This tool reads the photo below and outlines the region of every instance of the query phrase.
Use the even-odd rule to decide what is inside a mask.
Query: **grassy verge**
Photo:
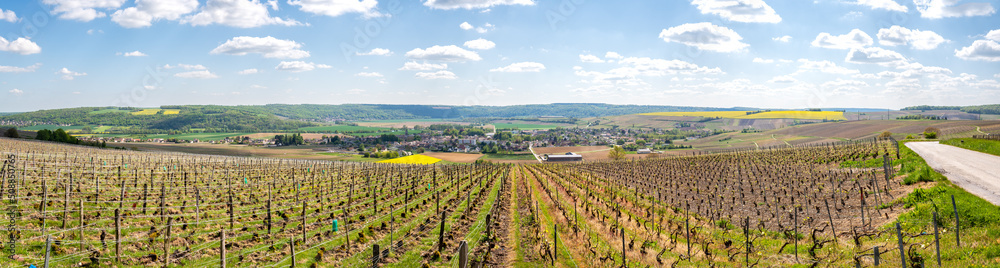
[[[952,139],[941,141],[940,143],[985,153],[1000,156],[1000,141],[984,140],[980,139],[964,138],[957,139]]]

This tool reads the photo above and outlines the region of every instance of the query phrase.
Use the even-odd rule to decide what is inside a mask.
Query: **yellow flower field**
[[[387,160],[379,161],[376,163],[383,163],[404,164],[420,164],[427,165],[436,163],[443,160],[436,158],[432,157],[423,155],[413,155],[409,156],[403,157]]]
[[[153,115],[157,114],[160,110],[163,110],[163,115],[168,115],[179,114],[180,110],[176,109],[143,109],[143,110],[131,113],[134,115]]]
[[[745,114],[749,111],[712,111],[708,112],[667,112],[645,113],[639,115],[664,116],[673,116],[716,117],[734,119],[796,119],[819,120],[827,119],[830,120],[846,120],[842,112],[830,111],[779,111],[763,112],[749,115]]]

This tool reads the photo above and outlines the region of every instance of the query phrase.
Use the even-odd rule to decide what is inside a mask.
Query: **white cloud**
[[[454,62],[477,61],[483,59],[475,52],[469,51],[453,45],[443,46],[436,45],[426,49],[416,48],[406,53],[407,58],[415,60],[426,60],[435,61]]]
[[[907,63],[906,58],[904,56],[897,52],[876,47],[871,47],[867,48],[863,48],[851,49],[846,58],[845,61],[853,63],[871,63],[883,65],[899,65]]]
[[[581,62],[590,63],[604,63],[605,61],[596,56],[590,54],[584,55],[582,53],[579,57]]]
[[[267,4],[272,10],[277,11],[279,10],[279,5],[277,0],[268,0],[267,3]]]
[[[243,75],[256,74],[260,72],[259,70],[255,68],[250,68],[252,69],[246,69],[238,72],[238,74]]]
[[[606,53],[604,57],[608,59],[623,59],[624,57],[618,53],[616,52],[610,52],[610,51]]]
[[[695,47],[699,49],[720,52],[732,52],[741,50],[750,45],[740,42],[743,38],[731,29],[706,22],[700,23],[689,23],[662,30],[659,37],[668,42],[676,42]]]
[[[282,61],[274,69],[281,71],[299,72],[310,71],[316,69],[326,69],[333,67],[328,65],[322,64],[317,64],[309,62],[299,61]]]
[[[770,80],[767,81],[770,83],[794,83],[798,81],[798,80],[793,77],[785,75],[783,76],[779,76],[775,77]]]
[[[111,15],[111,20],[123,27],[130,28],[139,28],[151,26],[153,21],[161,19],[170,20],[178,20],[181,16],[195,11],[200,3],[196,0],[135,0],[135,7],[130,7],[117,11]]]
[[[940,44],[947,41],[943,37],[932,31],[911,30],[897,25],[887,28],[880,29],[877,35],[880,45],[894,46],[910,44],[913,49],[922,50],[928,50],[936,48]]]
[[[439,64],[429,63],[419,63],[411,61],[412,62],[406,62],[403,67],[398,70],[417,70],[422,71],[435,70],[446,69],[448,64],[443,63]]]
[[[26,67],[6,66],[0,65],[0,73],[12,73],[29,72],[33,72],[39,68],[42,64],[40,63],[36,63],[36,64]]]
[[[789,42],[792,38],[792,37],[788,35],[783,35],[785,36],[777,37],[772,38],[773,41],[781,42],[785,43]]]
[[[172,66],[168,64],[163,66],[164,69],[170,69],[181,68],[187,70],[207,70],[207,67],[204,66],[199,64],[198,65],[180,64]]]
[[[251,53],[261,54],[266,58],[289,59],[299,59],[309,57],[310,53],[307,51],[301,50],[302,44],[296,42],[292,40],[284,40],[275,38],[270,36],[264,37],[239,36],[233,38],[218,46],[209,53],[214,54],[225,54],[242,56]]]
[[[105,13],[96,9],[115,9],[120,7],[127,0],[43,0],[42,3],[49,5],[54,5],[51,13],[58,15],[60,19],[75,20],[85,22],[91,21],[97,18],[106,17]]]
[[[526,5],[528,6],[536,4],[531,0],[428,0],[423,4],[434,9],[456,9],[460,8],[467,9],[482,9],[500,5]]]
[[[856,4],[870,7],[874,10],[879,9],[887,10],[889,11],[908,12],[908,8],[898,3],[893,0],[858,0]]]
[[[283,19],[275,17],[270,17],[267,7],[258,1],[238,0],[208,0],[198,13],[186,17],[180,22],[196,26],[202,26],[214,24],[219,24],[241,28],[252,28],[267,25],[276,25],[291,26],[304,25],[301,23],[291,19]]]
[[[83,73],[71,71],[66,68],[62,68],[62,69],[56,72],[56,74],[61,76],[61,79],[66,80],[73,80],[75,77],[88,75],[85,73]]]
[[[383,75],[377,72],[359,72],[361,73],[357,73],[356,76],[361,77],[383,77]]]
[[[218,76],[211,72],[207,70],[201,70],[199,71],[182,72],[174,75],[176,77],[183,78],[206,79],[211,79],[218,78]]]
[[[730,21],[745,22],[774,23],[781,22],[781,17],[775,13],[773,9],[762,0],[695,0],[691,2],[700,10],[702,14],[716,14]]]
[[[752,62],[757,63],[762,63],[769,64],[774,63],[774,60],[770,59],[765,59],[767,60],[757,57],[755,58],[754,58]]]
[[[148,55],[139,51],[134,51],[132,52],[120,52],[116,53],[116,55],[128,57],[143,57]]]
[[[490,24],[491,23],[487,23],[482,27],[476,27],[476,32],[482,34],[484,34],[491,30],[495,28],[494,25]]]
[[[874,40],[866,33],[858,29],[853,29],[848,34],[835,36],[825,32],[820,33],[812,43],[812,46],[833,49],[848,49],[865,47],[872,45]]]
[[[9,90],[8,92],[13,95],[17,96],[21,96],[24,92],[21,90],[14,88],[16,89]]]
[[[996,41],[1000,42],[1000,29],[996,30],[992,30],[986,34],[985,38]]]
[[[13,23],[18,21],[20,20],[13,11],[9,10],[4,10],[0,9],[0,20],[2,20]]]
[[[803,64],[799,65],[800,72],[804,70],[815,70],[826,73],[835,74],[856,74],[860,71],[846,68],[841,66],[837,66],[835,63],[828,61],[813,61],[805,59],[799,59],[798,62]]]
[[[481,38],[478,39],[469,41],[468,41],[464,43],[464,47],[465,46],[472,49],[481,50],[487,50],[491,49],[495,47],[495,43],[491,41]]]
[[[993,14],[996,12],[990,3],[968,3],[957,5],[959,0],[914,0],[917,10],[921,13],[921,17],[931,19],[935,19],[951,17],[986,16]]]
[[[300,6],[300,10],[306,12],[333,17],[336,17],[348,13],[357,13],[361,14],[365,17],[376,17],[382,15],[375,11],[378,0],[293,0],[289,0],[287,4],[295,6]]]
[[[539,72],[546,69],[546,68],[543,64],[535,62],[518,62],[507,66],[493,69],[490,70],[490,72]]]
[[[993,40],[976,40],[970,46],[955,50],[955,55],[960,58],[967,60],[974,60],[991,61],[993,62],[1000,61],[1000,44]]]
[[[368,90],[360,89],[354,88],[356,89],[351,89],[347,91],[349,95],[350,94],[361,94],[367,91]]]
[[[4,51],[9,52],[25,55],[36,54],[41,52],[41,48],[35,43],[23,37],[19,37],[11,43],[6,39],[0,36],[0,51]]]
[[[415,78],[428,79],[443,79],[452,80],[458,78],[455,74],[449,71],[443,70],[435,72],[419,72],[415,74]]]
[[[699,74],[723,74],[720,68],[711,68],[700,66],[696,64],[679,60],[671,60],[657,59],[645,57],[629,57],[619,61],[618,63],[626,66],[639,75],[654,76],[661,76],[671,74],[682,74],[686,75]]]
[[[464,30],[470,30],[474,28],[471,24],[467,22],[464,22],[460,24],[459,27]]]
[[[355,53],[358,55],[365,56],[389,56],[393,54],[393,52],[388,49],[380,48],[375,48],[371,50],[372,51],[361,53],[363,52],[359,52]]]

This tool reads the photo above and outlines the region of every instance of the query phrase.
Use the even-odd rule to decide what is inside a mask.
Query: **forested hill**
[[[357,104],[327,105],[305,104],[295,105],[283,104],[230,106],[208,105],[179,105],[163,106],[157,109],[173,112],[142,113],[143,110],[158,110],[152,109],[113,107],[91,107],[45,110],[0,116],[0,120],[41,122],[55,124],[129,126],[147,129],[211,128],[220,130],[241,131],[277,129],[292,129],[301,127],[302,122],[290,122],[286,119],[302,121],[367,120],[378,120],[444,118],[453,119],[490,117],[495,118],[558,116],[576,118],[622,115],[653,112],[686,111],[711,111],[744,110],[754,108],[717,108],[641,105],[622,105],[587,103],[559,103],[505,106],[459,106]]]
[[[904,110],[960,110],[967,113],[978,114],[1000,114],[1000,104],[994,104],[990,105],[968,106],[934,106],[924,105],[908,107],[901,109]]]

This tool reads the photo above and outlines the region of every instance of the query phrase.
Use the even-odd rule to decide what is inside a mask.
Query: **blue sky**
[[[37,0],[0,2],[0,111],[19,111],[82,106],[125,106],[148,107],[173,104],[364,103],[478,105],[584,102],[726,107],[741,106],[776,108],[846,107],[897,108],[918,104],[961,105],[1000,103],[1000,21],[996,14],[997,0],[827,0],[805,1],[720,0],[666,1],[510,0]]]

